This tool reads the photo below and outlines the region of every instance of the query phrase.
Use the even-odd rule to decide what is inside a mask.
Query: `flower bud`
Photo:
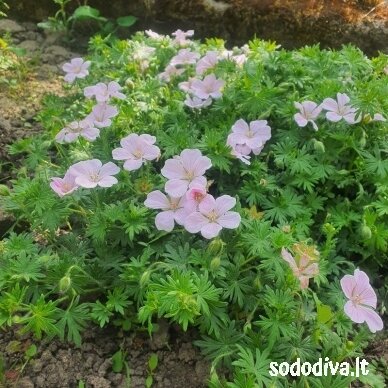
[[[363,239],[370,239],[372,236],[372,232],[370,228],[365,224],[360,228],[360,233]]]
[[[315,151],[316,151],[320,153],[325,153],[325,147],[323,143],[322,142],[315,139],[313,140],[313,144]]]
[[[127,78],[127,80],[125,82],[126,87],[129,89],[133,89],[135,85],[132,79],[131,78]]]
[[[283,225],[282,228],[281,228],[284,233],[290,233],[291,231],[291,226],[289,225]]]
[[[254,287],[257,289],[258,289],[262,288],[262,284],[260,278],[260,276],[256,276],[253,282]]]
[[[212,271],[216,271],[219,267],[221,263],[221,258],[218,256],[217,256],[213,258],[210,263],[210,268]]]
[[[213,239],[209,244],[207,248],[207,253],[209,253],[209,255],[215,256],[221,254],[222,250],[223,252],[224,242],[219,238],[215,238],[217,239]]]
[[[139,281],[139,284],[142,289],[146,284],[147,284],[149,280],[151,275],[151,271],[147,270],[142,274],[142,275]]]
[[[59,289],[61,293],[64,293],[68,291],[71,285],[71,278],[67,275],[64,276],[64,277],[60,279],[59,284]]]
[[[8,187],[6,185],[2,185],[1,183],[0,188],[0,196],[8,196],[10,195],[10,191]]]
[[[323,231],[327,234],[333,234],[335,231],[335,229],[333,225],[329,223],[325,223],[323,227]]]

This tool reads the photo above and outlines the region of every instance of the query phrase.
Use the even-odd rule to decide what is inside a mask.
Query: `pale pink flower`
[[[136,41],[133,55],[133,59],[138,62],[147,61],[152,57],[156,49],[153,47],[142,44],[138,44]]]
[[[237,54],[239,55],[235,55],[230,58],[233,61],[238,65],[236,66],[242,67],[247,60],[248,59],[246,55],[244,54]]]
[[[215,67],[219,60],[218,53],[215,51],[208,51],[205,56],[200,59],[197,63],[196,68],[196,72],[198,75],[202,75],[205,71],[214,67]]]
[[[150,29],[144,31],[147,36],[153,39],[157,40],[161,40],[165,38],[167,36],[160,34],[159,34]]]
[[[165,71],[159,74],[158,77],[161,80],[166,82],[170,82],[172,78],[180,75],[186,70],[184,69],[179,69],[174,66],[170,65],[168,65],[165,69]]]
[[[236,199],[228,195],[223,195],[215,200],[212,195],[208,195],[198,204],[198,211],[192,213],[187,216],[185,220],[184,226],[187,231],[191,233],[196,233],[201,232],[201,234],[204,238],[209,239],[217,236],[223,228],[234,229],[238,227],[241,221],[239,213],[231,211],[228,211],[236,205]]]
[[[99,129],[94,126],[93,122],[87,118],[80,121],[76,121],[72,122],[65,127],[56,135],[55,140],[60,143],[70,143],[78,139],[80,136],[84,138],[89,141],[94,141],[98,137],[100,133]]]
[[[71,166],[69,169],[70,174],[75,175],[75,183],[80,186],[86,188],[95,188],[96,186],[105,187],[110,187],[118,182],[116,178],[112,175],[116,175],[120,170],[118,166],[111,162],[109,162],[103,165],[101,161],[97,159],[92,159],[79,162]]]
[[[374,114],[374,115],[372,119],[372,121],[380,121],[385,122],[386,120],[383,116],[382,114],[378,113]]]
[[[123,88],[115,81],[112,81],[107,84],[101,82],[93,86],[86,87],[84,90],[84,96],[88,98],[92,98],[94,96],[99,103],[106,102],[112,97],[120,99],[124,99],[127,97],[119,91]]]
[[[80,187],[76,184],[75,180],[75,176],[73,175],[72,175],[68,170],[63,178],[57,177],[55,177],[51,178],[51,181],[50,186],[56,194],[60,197],[70,194]]]
[[[195,96],[191,97],[189,96],[191,95],[186,95],[186,98],[184,102],[185,105],[193,109],[198,109],[206,107],[212,104],[212,100],[210,97],[206,99],[202,99]]]
[[[168,179],[165,186],[165,191],[170,195],[174,197],[180,197],[184,195],[190,187],[199,186],[206,186],[207,181],[204,175],[207,169],[211,168],[211,160],[207,157],[202,155],[201,151],[197,149],[184,149],[180,155],[166,161],[164,166],[161,171],[162,175]]]
[[[87,119],[94,123],[95,126],[99,128],[109,127],[112,123],[111,119],[117,115],[118,111],[116,107],[105,103],[99,103],[94,106],[91,113],[87,116]]]
[[[268,122],[265,120],[258,120],[252,121],[248,124],[245,120],[239,118],[232,127],[232,136],[236,144],[245,145],[249,147],[255,155],[258,155],[261,151],[264,145],[271,137],[271,128],[268,126]]]
[[[88,69],[91,63],[90,61],[85,61],[81,58],[74,58],[69,62],[65,63],[62,67],[63,71],[67,73],[64,77],[64,81],[71,83],[77,78],[85,78],[89,73]]]
[[[184,207],[185,197],[175,197],[167,196],[163,193],[158,190],[152,192],[147,195],[147,199],[144,203],[146,207],[153,209],[159,209],[163,212],[158,213],[155,219],[155,224],[158,230],[161,230],[169,232],[173,230],[175,222],[180,225],[183,225],[184,221],[187,216],[187,213]]]
[[[341,286],[345,296],[349,299],[346,303],[344,307],[345,314],[355,323],[361,323],[366,322],[369,328],[372,333],[383,329],[383,322],[380,316],[375,311],[377,303],[377,298],[373,289],[369,283],[369,279],[366,273],[356,268],[354,275],[345,275],[341,280]]]
[[[193,212],[197,211],[198,209],[199,204],[209,195],[205,186],[196,186],[188,189],[186,193],[186,200],[184,206],[187,211],[188,214],[191,214]]]
[[[139,135],[135,134],[131,134],[123,139],[121,139],[120,143],[122,147],[114,149],[112,152],[113,159],[118,160],[126,160],[123,166],[127,171],[132,171],[140,168],[145,161],[150,161],[156,159],[160,156],[160,149],[154,145],[156,138],[153,136],[146,134]]]
[[[192,92],[192,84],[195,79],[196,78],[189,78],[189,80],[188,81],[180,82],[178,85],[179,89],[185,92],[193,93]]]
[[[175,66],[180,65],[184,65],[195,64],[197,60],[198,60],[200,56],[197,52],[193,52],[188,49],[183,49],[179,50],[178,54],[173,57],[170,62],[170,65]]]
[[[294,102],[294,106],[301,111],[295,114],[294,118],[299,127],[304,127],[310,122],[317,132],[318,128],[314,120],[318,117],[322,110],[322,107],[314,102],[310,101],[305,101],[301,103],[297,102]]]
[[[357,109],[347,104],[350,102],[350,98],[345,94],[341,93],[337,93],[337,101],[331,98],[327,98],[322,102],[321,107],[329,112],[326,113],[326,118],[330,121],[337,122],[343,119],[350,124],[353,124],[360,121],[360,117],[356,120],[355,116],[356,116]]]
[[[282,248],[281,253],[282,257],[289,265],[295,277],[299,279],[301,289],[307,288],[309,284],[309,279],[315,277],[319,272],[319,268],[317,263],[311,263],[310,258],[306,254],[302,254],[300,258],[298,264],[292,255],[284,248]]]
[[[242,144],[238,144],[232,134],[230,134],[227,139],[227,145],[231,147],[232,148],[231,153],[234,156],[243,162],[248,165],[250,165],[250,158],[252,158],[248,155],[253,151],[246,145]]]
[[[172,33],[172,36],[176,37],[174,39],[174,43],[178,43],[177,44],[182,46],[185,45],[190,42],[185,38],[190,37],[192,37],[194,34],[194,30],[183,31],[179,29]]]
[[[202,80],[195,79],[192,83],[191,89],[197,98],[206,99],[210,97],[217,99],[222,96],[221,89],[225,83],[222,79],[217,79],[214,74],[208,75]]]

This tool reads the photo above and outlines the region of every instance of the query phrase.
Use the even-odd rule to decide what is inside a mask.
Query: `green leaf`
[[[138,20],[135,16],[129,15],[128,16],[120,17],[116,19],[117,24],[122,27],[129,27],[136,23],[137,19]]]
[[[84,6],[77,7],[73,14],[69,19],[70,20],[78,20],[91,19],[103,22],[108,20],[104,17],[100,16],[100,11],[97,9],[86,5]]]
[[[156,368],[158,364],[158,358],[157,354],[153,353],[150,357],[148,363],[149,368],[152,373]]]
[[[37,346],[35,344],[31,344],[27,349],[25,352],[25,355],[26,359],[30,359],[34,357],[37,353]]]
[[[145,383],[146,387],[146,388],[150,388],[152,386],[153,382],[153,378],[150,374],[147,378]]]
[[[120,373],[123,369],[125,360],[125,356],[121,349],[112,356],[112,368],[113,372],[118,373]]]
[[[317,321],[320,323],[328,325],[326,326],[331,326],[331,324],[330,322],[334,315],[330,307],[330,306],[322,304],[317,304]]]

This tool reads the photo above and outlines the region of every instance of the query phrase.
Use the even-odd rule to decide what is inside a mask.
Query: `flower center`
[[[89,174],[90,180],[94,182],[98,182],[100,179],[100,177],[98,173],[92,172],[94,173],[91,173]]]
[[[133,152],[133,154],[134,156],[139,159],[142,158],[143,154],[143,152],[141,150],[137,149]]]
[[[218,217],[217,213],[213,210],[212,210],[207,217],[208,218],[210,222],[215,222],[217,221]]]
[[[361,304],[362,302],[362,300],[361,295],[357,294],[354,296],[353,296],[351,300],[356,304]]]
[[[204,197],[204,196],[201,192],[198,192],[194,193],[194,199],[196,202],[200,202]]]

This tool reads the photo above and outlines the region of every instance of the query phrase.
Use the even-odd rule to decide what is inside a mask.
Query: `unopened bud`
[[[68,291],[71,285],[71,278],[67,275],[64,276],[64,277],[60,279],[59,284],[59,289],[61,293],[64,293]]]
[[[125,82],[126,87],[129,89],[133,89],[135,85],[132,79],[128,78]]]
[[[221,238],[216,238],[210,242],[207,248],[207,252],[212,256],[216,256],[220,254],[223,251],[224,243]]]
[[[221,258],[218,256],[217,256],[213,258],[210,263],[210,268],[212,271],[216,271],[219,267],[221,263]]]
[[[147,270],[142,275],[139,281],[139,284],[142,289],[146,284],[147,284],[149,280],[151,275],[151,271]]]
[[[291,231],[291,226],[289,225],[283,225],[282,227],[282,231],[285,233],[290,233]]]
[[[261,178],[259,184],[265,187],[267,184],[268,183],[267,180],[266,180],[262,178],[262,180]]]
[[[323,143],[324,142],[319,141],[315,139],[313,141],[314,148],[317,152],[321,153],[325,153],[325,147]]]
[[[256,276],[253,282],[254,287],[257,289],[258,289],[262,288],[262,284],[261,280],[259,276]]]
[[[0,196],[8,196],[10,195],[10,191],[8,187],[6,185],[2,185],[1,183],[0,188]]]
[[[366,225],[364,224],[360,229],[360,233],[363,239],[370,239],[372,236],[372,232],[370,228]]]
[[[323,231],[327,234],[333,234],[335,231],[335,229],[333,225],[329,223],[325,223],[323,227]]]

